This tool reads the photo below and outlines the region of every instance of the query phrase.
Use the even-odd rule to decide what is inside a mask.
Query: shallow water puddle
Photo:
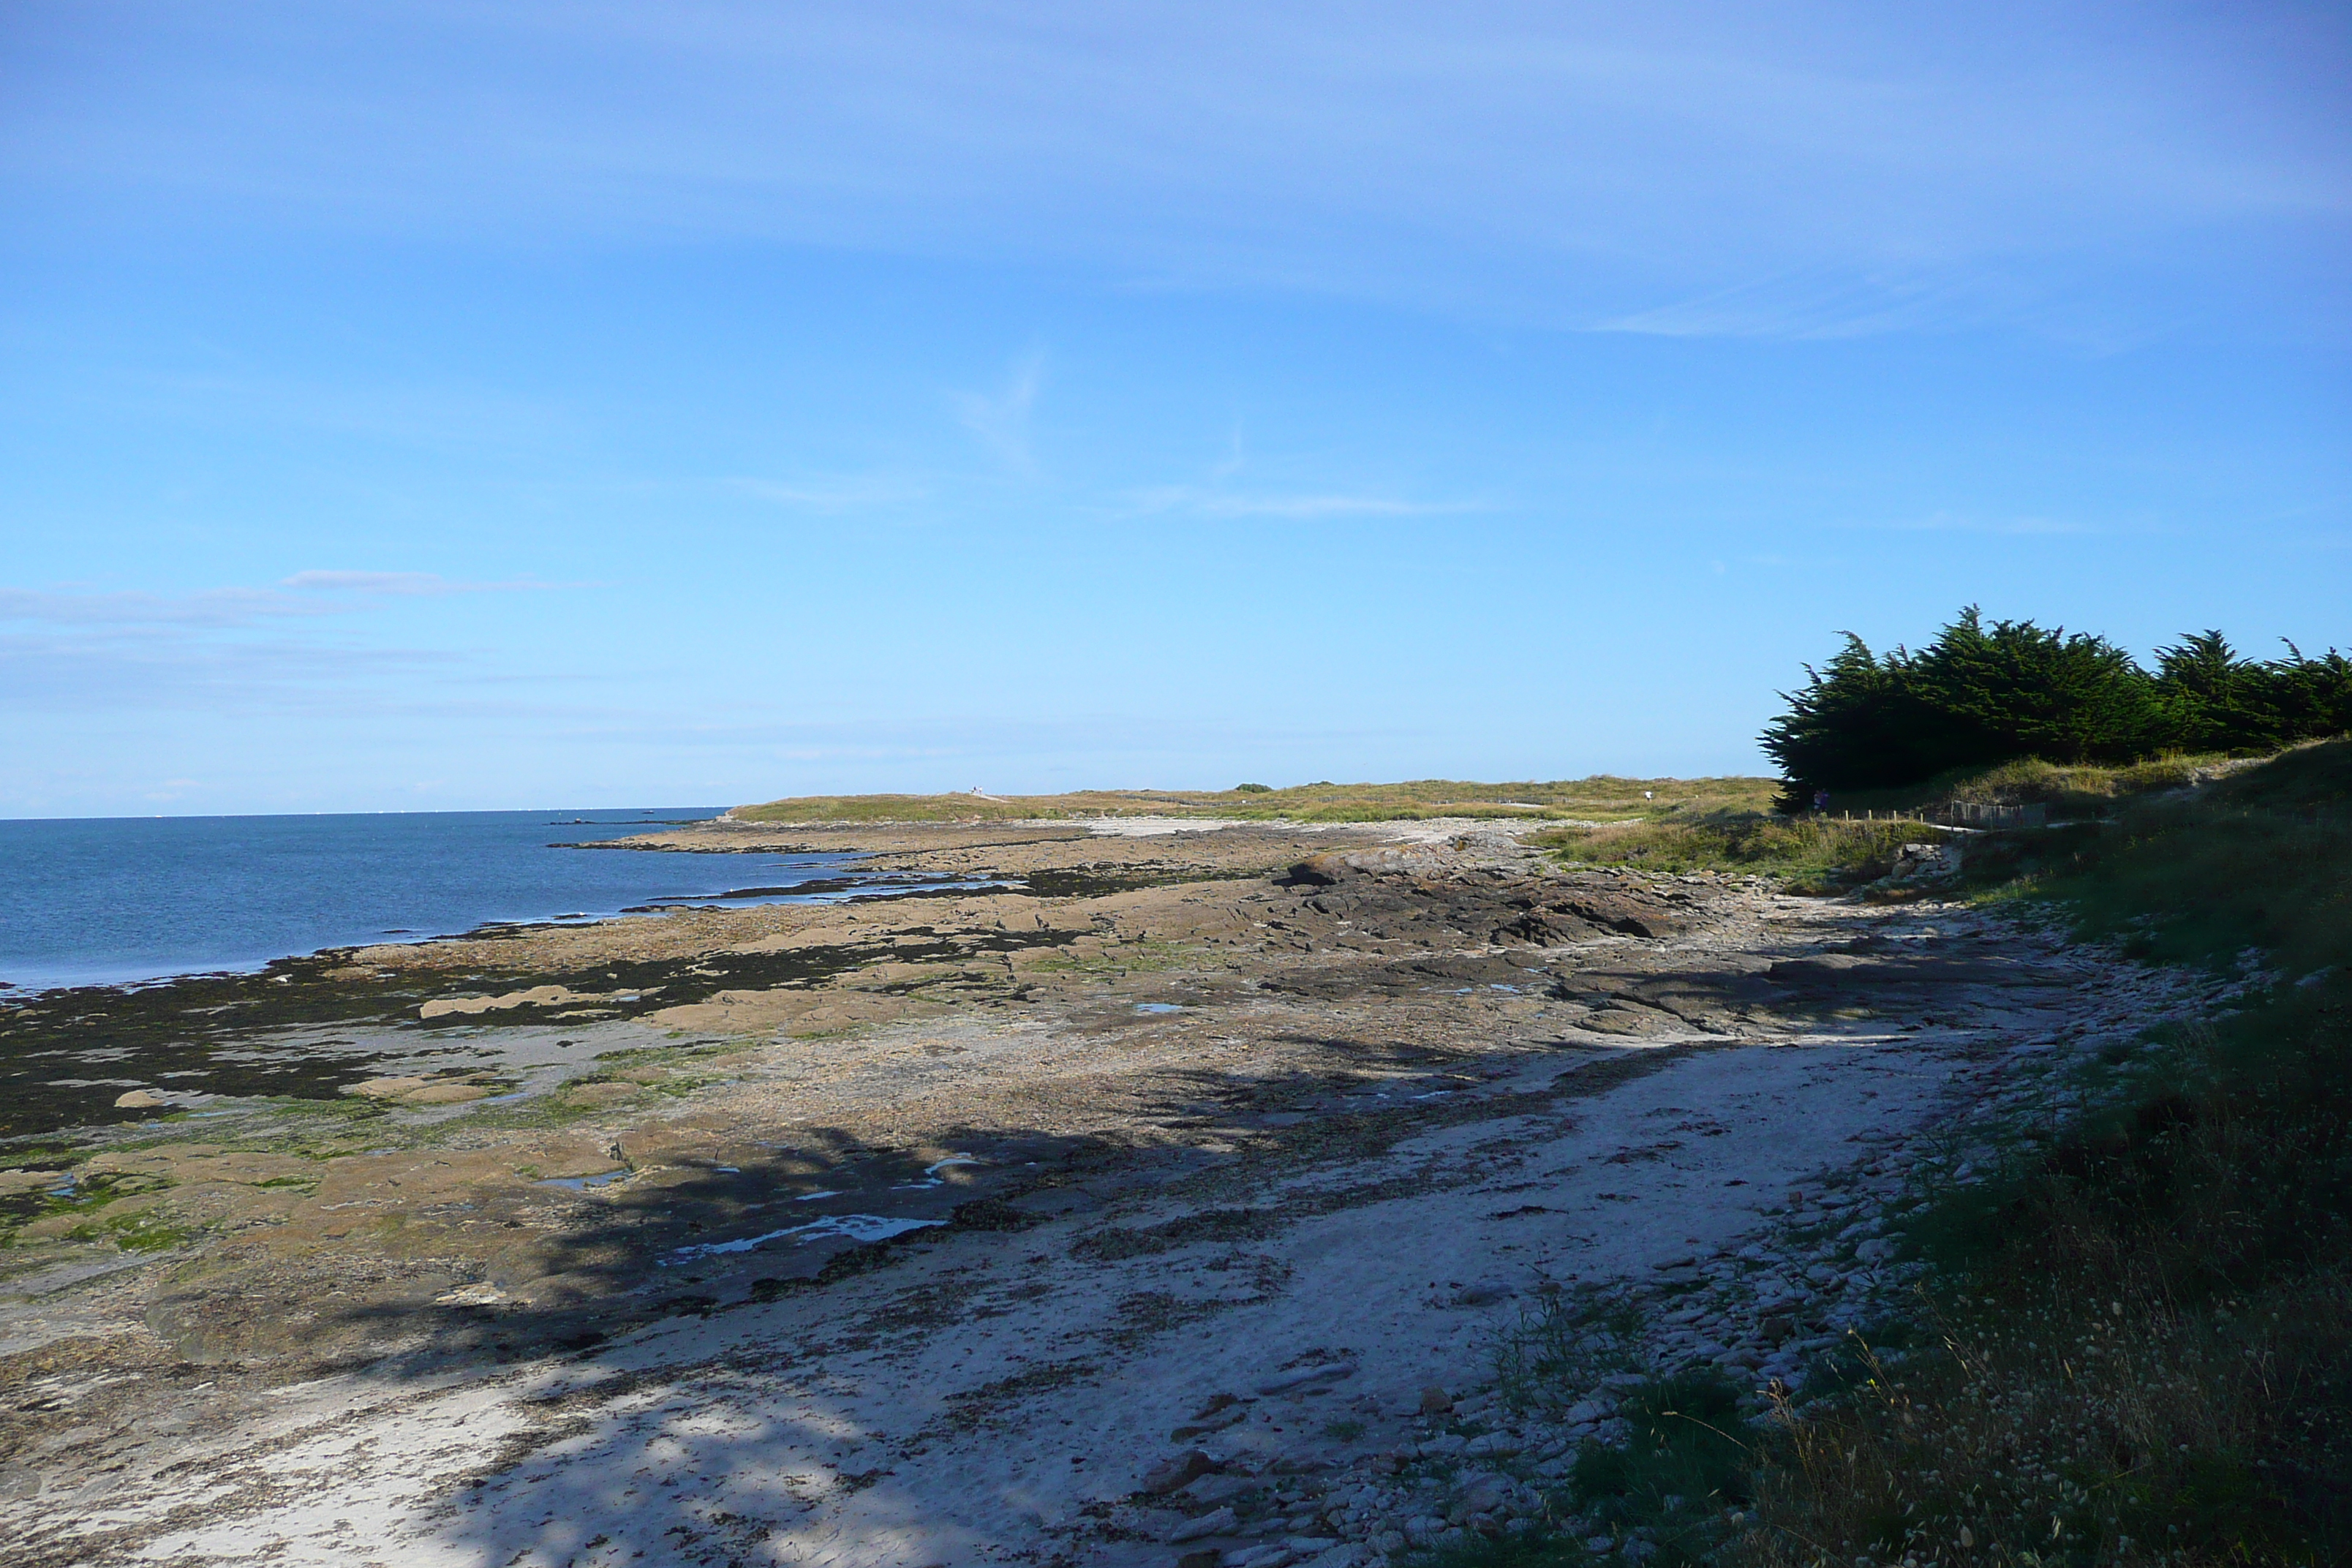
[[[913,1191],[935,1188],[944,1184],[945,1178],[940,1173],[951,1166],[981,1164],[981,1160],[968,1154],[957,1153],[946,1157],[925,1168],[923,1180],[917,1183],[894,1186],[893,1191]]]
[[[603,1186],[625,1178],[632,1173],[629,1168],[624,1167],[613,1171],[583,1176],[544,1179],[534,1184],[556,1186],[572,1190],[583,1190]]]
[[[918,1229],[945,1226],[946,1220],[915,1219],[867,1215],[834,1215],[814,1222],[732,1241],[696,1245],[674,1249],[670,1258],[660,1260],[663,1267],[676,1266],[705,1256],[750,1252],[775,1241],[794,1237],[794,1245],[830,1237],[844,1237],[862,1244],[887,1239]]]

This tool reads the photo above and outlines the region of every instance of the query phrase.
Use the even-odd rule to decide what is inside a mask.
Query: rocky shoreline
[[[186,1097],[16,1163],[19,1200],[47,1205],[4,1254],[0,1531],[27,1564],[163,1555],[182,1561],[618,1563],[656,1541],[679,1562],[1366,1563],[1463,1533],[1563,1529],[1637,1559],[1654,1543],[1606,1519],[1565,1514],[1559,1481],[1589,1445],[1622,1438],[1640,1379],[1706,1367],[1737,1380],[1748,1417],[1807,1391],[1908,1277],[1880,1229],[1921,1182],[1955,1179],[1966,1126],[2056,1093],[2050,1064],[2209,999],[2009,919],[1930,901],[1891,908],[1789,897],[1759,879],[1563,869],[1491,823],[1308,830],[1255,825],[1096,834],[1076,826],[696,829],[711,848],[860,843],[920,874],[1070,879],[1066,891],[705,911],[339,954],[255,1028],[218,1020],[206,1061],[342,1041],[341,1079],[303,1095]],[[1547,1377],[1496,1374],[1540,1339]]]

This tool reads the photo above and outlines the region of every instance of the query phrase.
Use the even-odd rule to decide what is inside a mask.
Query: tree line
[[[1900,646],[1880,656],[1849,632],[1843,650],[1820,668],[1806,665],[1807,682],[1759,739],[1789,784],[1787,801],[1801,805],[1814,791],[1888,788],[1921,784],[1948,771],[2033,757],[2062,763],[2126,763],[2173,752],[2265,753],[2296,742],[2352,732],[2352,661],[2335,650],[2309,658],[2289,642],[2284,658],[2260,661],[2239,655],[2219,630],[2192,635],[2158,651],[2153,672],[2104,637],[2041,627],[2030,621],[1987,621],[1970,605],[1917,652]]]

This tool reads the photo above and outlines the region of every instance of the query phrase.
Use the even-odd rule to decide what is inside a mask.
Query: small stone
[[[1247,1413],[1245,1408],[1236,1405],[1221,1413],[1198,1417],[1171,1430],[1170,1441],[1181,1442],[1225,1429],[1244,1420]]]
[[[1338,1363],[1286,1373],[1261,1382],[1256,1386],[1257,1394],[1269,1395],[1289,1392],[1303,1392],[1311,1387],[1339,1381],[1353,1375],[1358,1369],[1353,1363]]]
[[[389,1077],[373,1079],[344,1087],[341,1092],[373,1099],[395,1099],[425,1087],[429,1080],[410,1077]]]
[[[1218,1468],[1207,1454],[1196,1448],[1178,1454],[1147,1472],[1140,1483],[1139,1489],[1152,1495],[1164,1495],[1183,1487],[1198,1477],[1214,1471]]]
[[[1200,1476],[1172,1495],[1179,1500],[1195,1507],[1212,1507],[1230,1503],[1264,1489],[1265,1483],[1256,1478],[1241,1475],[1211,1474]]]
[[[1227,1552],[1222,1560],[1226,1568],[1286,1568],[1296,1555],[1287,1545],[1278,1542],[1270,1542],[1260,1546]]]
[[[1462,1493],[1462,1504],[1473,1514],[1492,1513],[1503,1507],[1507,1500],[1508,1485],[1502,1478],[1491,1475],[1476,1477],[1464,1488]]]
[[[420,1105],[462,1103],[488,1098],[491,1091],[487,1086],[466,1083],[433,1083],[410,1091],[399,1097],[403,1104]]]
[[[1230,1507],[1223,1507],[1194,1519],[1184,1521],[1172,1529],[1166,1539],[1171,1544],[1181,1543],[1231,1531],[1239,1525],[1238,1517]]]

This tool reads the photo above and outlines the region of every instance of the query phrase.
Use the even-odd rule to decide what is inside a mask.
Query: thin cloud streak
[[[1959,330],[2013,317],[2028,306],[2033,294],[1982,269],[1952,269],[1846,278],[1814,269],[1750,280],[1682,301],[1600,321],[1594,331],[1681,338],[1723,337],[1794,341],[1833,341],[1902,332]]]
[[[1790,268],[1867,281],[1904,267],[1959,279],[2002,275],[2031,302],[2043,263],[2131,258],[2212,226],[2284,226],[2337,256],[2352,205],[2352,147],[2335,109],[2345,29],[2322,11],[2135,19],[2088,5],[1875,14],[1817,4],[1760,9],[1489,6],[1472,20],[1405,5],[1136,8],[934,6],[918,14],[814,0],[785,15],[743,3],[651,9],[545,4],[384,10],[321,2],[292,26],[269,4],[185,17],[142,50],[115,43],[141,29],[92,3],[15,108],[3,157],[19,184],[83,210],[181,195],[191,212],[282,214],[300,225],[406,235],[768,241],[908,255],[1098,268],[1201,288],[1279,288],[1625,331],[1751,333],[1748,316],[1677,306]],[[1906,331],[1907,310],[1841,311],[1845,332]]]
[[[0,621],[108,628],[174,627],[221,629],[249,626],[272,618],[336,614],[337,607],[324,603],[307,603],[269,588],[222,588],[173,595],[131,591],[104,593],[43,591],[0,587]]]
[[[1181,511],[1202,517],[1223,519],[1260,518],[1309,521],[1357,518],[1404,518],[1454,516],[1493,510],[1487,503],[1469,501],[1423,502],[1377,495],[1343,493],[1237,493],[1185,487],[1171,487],[1139,493],[1136,500],[1137,510],[1148,513]]]
[[[929,500],[931,491],[920,484],[882,478],[826,480],[782,481],[737,477],[723,482],[734,491],[784,508],[827,513],[847,512],[867,508],[907,504]]]
[[[2095,522],[2076,519],[2027,516],[2005,518],[1972,518],[1940,513],[1918,518],[1853,521],[1843,526],[1874,531],[1914,533],[1948,532],[2010,537],[2082,537],[2154,533],[2161,531],[2152,525],[2133,526]]]
[[[1043,384],[1044,353],[1034,350],[1013,363],[1003,389],[994,395],[961,392],[950,395],[958,418],[1007,468],[1027,476],[1037,469],[1031,442],[1032,416]]]
[[[223,587],[174,595],[138,591],[99,592],[0,587],[0,622],[110,628],[171,627],[226,630],[291,618],[349,615],[375,600],[494,593],[552,591],[588,584],[522,580],[487,583],[450,580],[430,573],[320,569],[299,572],[268,587]]]
[[[299,591],[316,591],[404,597],[488,593],[539,592],[588,586],[580,583],[557,583],[529,579],[491,582],[450,580],[431,573],[341,570],[306,570],[281,580],[279,587]]]

